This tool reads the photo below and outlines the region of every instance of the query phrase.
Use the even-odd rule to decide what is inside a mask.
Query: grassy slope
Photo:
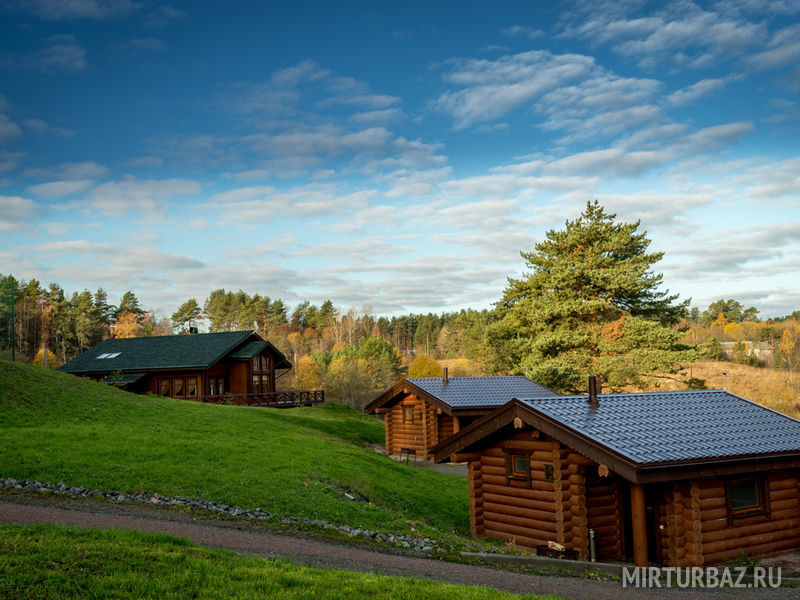
[[[31,527],[0,526],[0,598],[155,598],[159,599],[182,598],[328,598],[332,599],[415,598],[466,600],[520,598],[490,589],[453,585],[426,580],[301,567],[288,562],[239,556],[228,552],[203,548],[185,540],[161,534],[145,534],[128,531],[79,530],[40,525]]]
[[[382,423],[341,406],[283,410],[220,406],[125,393],[102,384],[24,364],[0,361],[0,475],[120,491],[142,490],[166,495],[197,496],[224,503],[387,531],[407,531],[409,521],[427,523],[444,530],[464,533],[468,528],[466,480],[403,465],[364,449],[360,445],[383,440]],[[339,488],[317,480],[330,480],[366,496],[372,503],[354,502],[344,498]]]

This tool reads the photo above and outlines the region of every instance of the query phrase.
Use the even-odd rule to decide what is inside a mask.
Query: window
[[[96,359],[110,359],[115,358],[121,354],[120,352],[115,352],[117,353],[104,353],[97,356]]]
[[[252,388],[251,393],[269,393],[271,390],[270,358],[262,354],[252,357],[251,361],[252,383]]]
[[[726,482],[726,496],[729,520],[753,516],[769,514],[768,497],[764,477],[757,476],[730,480]]]
[[[171,379],[159,379],[159,394],[163,396],[169,396],[171,389]]]
[[[553,464],[545,464],[544,467],[545,480],[549,482],[553,482],[554,480],[554,468]]]
[[[403,423],[407,422],[412,423],[414,422],[414,406],[402,406],[403,416]]]
[[[225,393],[224,384],[224,377],[220,376],[219,377],[211,376],[208,378],[209,386],[209,395],[221,395]]]
[[[178,397],[184,397],[184,378],[175,378],[173,381],[173,396]]]
[[[187,377],[186,382],[186,397],[197,397],[198,393],[197,377]]]
[[[506,474],[506,484],[513,480],[522,481],[526,483],[530,488],[531,484],[530,457],[530,451],[514,449],[507,449],[505,452]]]

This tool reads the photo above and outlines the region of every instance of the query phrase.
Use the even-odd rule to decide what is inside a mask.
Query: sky
[[[169,314],[188,298],[204,299],[213,288],[240,289],[296,304],[305,299],[386,315],[492,307],[510,278],[526,272],[521,255],[596,199],[622,222],[638,221],[664,259],[655,265],[668,290],[702,309],[718,298],[733,298],[760,309],[762,317],[785,315],[800,308],[800,0],[726,0],[706,3],[593,0],[589,2],[213,2],[202,0],[164,4],[147,0],[0,0],[0,273],[61,284],[68,291],[105,287],[114,301],[131,288],[145,306]]]

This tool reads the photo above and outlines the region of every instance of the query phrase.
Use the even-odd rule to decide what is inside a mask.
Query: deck
[[[210,395],[199,398],[198,401],[219,404],[281,408],[287,408],[303,406],[313,406],[325,402],[324,390],[304,390],[302,391],[287,391],[263,393]]]

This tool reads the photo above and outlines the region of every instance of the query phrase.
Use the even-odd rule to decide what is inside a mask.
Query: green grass
[[[282,561],[240,556],[229,552],[201,547],[186,540],[165,535],[113,530],[83,530],[44,525],[31,526],[0,526],[0,598],[103,598],[158,599],[187,598],[210,599],[225,598],[338,599],[349,600],[378,598],[478,600],[521,598],[491,589],[448,584],[415,578],[391,577],[337,570],[305,567]]]
[[[173,496],[199,496],[219,502],[383,531],[407,531],[416,523],[428,524],[445,532],[468,532],[467,480],[404,465],[362,448],[365,444],[383,441],[383,423],[344,407],[329,406],[284,410],[210,405],[160,397],[135,395],[74,376],[19,363],[0,362],[0,475],[124,492],[139,490]],[[367,496],[369,503],[355,502],[343,497],[341,486]]]

